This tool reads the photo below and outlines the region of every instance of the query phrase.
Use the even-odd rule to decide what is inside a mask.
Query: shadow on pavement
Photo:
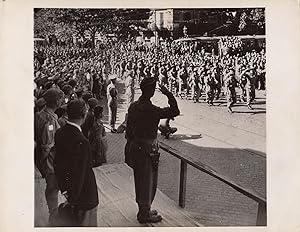
[[[193,135],[179,134],[174,134],[168,139],[173,140],[189,140],[202,138],[202,135],[201,134],[197,135]]]
[[[239,113],[248,114],[260,114],[264,113],[265,115],[266,111],[265,110],[259,111],[253,111],[257,109],[253,108],[255,109],[252,111],[235,111],[233,107],[233,114]]]

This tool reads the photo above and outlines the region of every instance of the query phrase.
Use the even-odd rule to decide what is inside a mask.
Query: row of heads
[[[78,99],[75,99],[70,101],[66,104],[61,105],[63,101],[64,97],[64,94],[60,89],[56,88],[50,88],[50,89],[46,91],[43,95],[43,97],[38,99],[35,104],[40,109],[47,105],[51,105],[56,104],[59,108],[56,110],[67,112],[69,120],[70,119],[78,119],[85,114],[88,109],[89,108],[93,110],[95,113],[95,109],[98,115],[102,114],[103,110],[103,108],[100,104],[98,100],[95,98],[94,99],[92,94],[88,92],[84,93],[83,97]]]
[[[80,120],[84,119],[88,111],[88,109],[87,105],[85,101],[81,99],[75,99],[66,104],[63,109],[64,109],[67,114],[68,118],[68,120]],[[99,104],[98,103],[92,108],[93,112],[93,113],[96,119],[98,119],[102,118],[103,111],[103,107]]]
[[[58,88],[51,88],[47,89],[41,98],[37,100],[37,104],[41,106],[42,104],[53,103],[54,103],[59,100],[63,99],[66,94],[65,95],[64,91],[67,86],[70,90],[72,87],[68,85],[67,84],[63,90],[62,90]],[[99,103],[97,99],[93,98],[93,94],[92,93],[87,91],[82,94],[82,98],[85,103],[89,105],[90,108],[95,108],[98,104]],[[143,91],[149,87],[155,86],[158,79],[156,78],[150,77],[152,78],[144,78],[141,82],[140,87],[142,91]],[[115,80],[117,76],[113,75],[111,80]],[[79,92],[83,91],[81,88]],[[78,93],[79,91],[75,92]]]

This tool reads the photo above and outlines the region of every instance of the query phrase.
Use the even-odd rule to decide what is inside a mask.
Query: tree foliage
[[[262,8],[257,8],[253,9],[249,8],[251,9],[242,9],[240,10],[240,14],[238,14],[239,18],[238,17],[239,22],[238,29],[239,32],[248,32],[252,34],[258,32],[259,32],[265,31],[265,10]]]
[[[96,33],[105,34],[115,34],[121,37],[126,36],[133,31],[131,25],[140,26],[145,26],[149,17],[150,9],[72,9],[55,9],[52,8],[48,9],[35,9],[34,19],[35,23],[34,31],[36,36],[46,36],[50,34],[55,34],[56,37],[62,40],[66,40],[73,36],[80,37],[84,40],[86,33],[94,43]]]

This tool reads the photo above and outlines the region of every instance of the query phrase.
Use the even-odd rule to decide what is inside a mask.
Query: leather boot
[[[158,214],[156,210],[150,210],[150,207],[148,206],[139,204],[139,211],[137,215],[137,219],[139,222],[140,223],[156,223],[161,221],[162,219],[163,218],[159,215]]]

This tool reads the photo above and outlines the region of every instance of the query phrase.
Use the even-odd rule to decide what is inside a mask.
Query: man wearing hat
[[[111,82],[107,87],[107,101],[109,113],[109,120],[111,128],[111,132],[114,133],[118,132],[117,131],[115,127],[116,120],[117,114],[117,98],[118,92],[116,86],[115,87],[116,81],[116,76],[115,74],[111,74],[110,77]]]
[[[55,172],[59,189],[67,199],[68,203],[72,206],[75,219],[72,224],[67,226],[79,226],[86,227],[88,226],[97,227],[97,207],[99,203],[98,196],[97,186],[94,173],[92,169],[93,159],[88,139],[83,134],[80,127],[84,121],[87,111],[85,101],[76,99],[69,102],[67,108],[68,120],[65,126],[64,126],[58,130],[55,136],[55,145],[56,149],[55,164]]]
[[[55,88],[51,88],[46,91],[43,97],[46,102],[46,107],[39,112],[35,113],[34,126],[34,139],[36,144],[35,151],[35,163],[38,169],[46,180],[46,189],[45,194],[49,212],[49,225],[52,225],[53,220],[56,214],[56,210],[58,205],[58,189],[56,180],[54,172],[53,161],[55,156],[54,149],[54,138],[55,132],[59,129],[59,125],[57,116],[54,112],[60,107],[63,101],[63,92]]]
[[[157,137],[158,126],[160,119],[172,118],[180,114],[176,100],[172,94],[167,88],[161,85],[160,90],[168,99],[169,107],[161,108],[153,105],[151,101],[155,91],[157,79],[151,78],[144,78],[140,85],[142,93],[141,97],[130,106],[128,110],[128,115],[126,131],[126,135],[127,143],[125,149],[125,161],[129,166],[133,168],[134,176],[136,199],[139,210],[137,216],[137,220],[141,223],[156,223],[161,221],[162,217],[158,214],[156,210],[151,210],[151,205],[155,196],[157,186],[158,164],[159,158]]]

